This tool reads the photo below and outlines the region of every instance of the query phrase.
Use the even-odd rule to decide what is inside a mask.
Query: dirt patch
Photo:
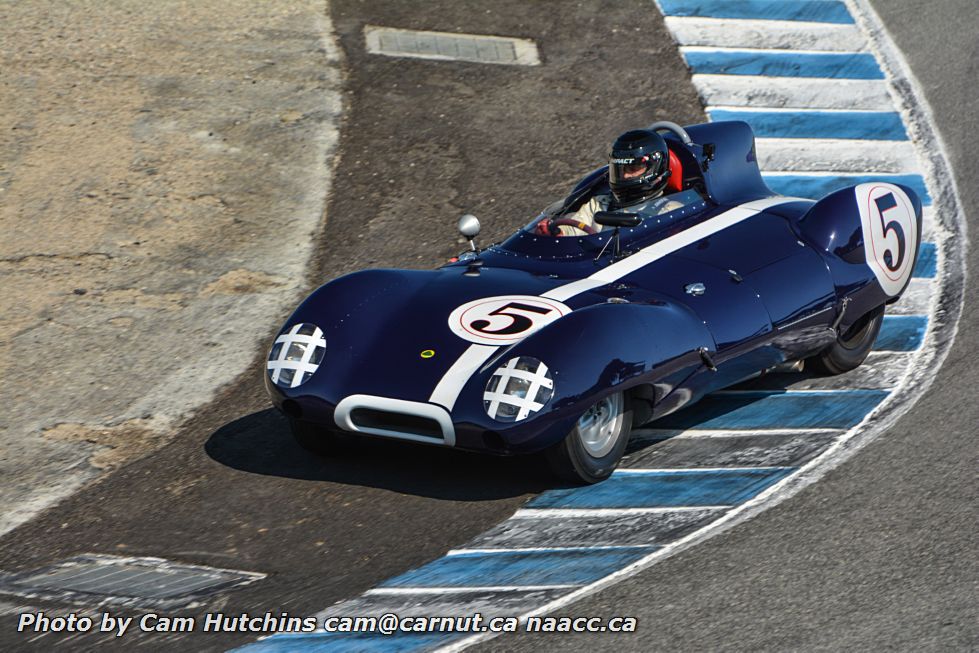
[[[231,295],[252,293],[283,285],[283,280],[264,273],[242,269],[238,269],[227,273],[205,287],[201,293],[203,297],[218,294]]]
[[[140,289],[118,289],[105,291],[95,295],[95,299],[105,304],[113,304],[155,309],[172,310],[178,310],[187,298],[183,293],[170,293],[150,294]],[[82,292],[77,292],[85,289],[77,289],[72,293],[82,295],[88,293]]]
[[[111,470],[130,460],[140,457],[160,446],[166,440],[159,431],[148,426],[147,420],[133,419],[111,427],[95,427],[83,424],[63,423],[43,431],[44,437],[66,442],[83,443],[97,447],[89,459],[91,465],[100,470]]]

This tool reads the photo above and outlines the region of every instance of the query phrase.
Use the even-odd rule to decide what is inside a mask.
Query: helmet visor
[[[610,157],[609,172],[609,177],[611,182],[618,182],[629,181],[642,178],[646,176],[657,169],[660,156],[657,152],[650,155],[646,155],[636,158],[624,158]]]

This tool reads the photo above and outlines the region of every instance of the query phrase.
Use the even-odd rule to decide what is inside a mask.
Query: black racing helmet
[[[669,152],[665,140],[654,131],[642,129],[625,132],[619,136],[613,144],[609,159],[609,183],[618,206],[629,206],[661,194],[667,183],[669,175]]]

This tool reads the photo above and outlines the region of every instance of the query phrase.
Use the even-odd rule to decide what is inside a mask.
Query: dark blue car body
[[[765,184],[757,167],[752,129],[740,121],[687,126],[691,144],[669,133],[665,137],[683,166],[683,187],[696,190],[698,199],[677,210],[619,232],[623,255],[614,260],[609,251],[596,260],[611,231],[580,237],[549,237],[528,227],[479,253],[480,268],[467,259],[433,270],[368,270],[348,275],[321,286],[298,307],[279,334],[300,323],[318,326],[326,345],[315,372],[293,388],[265,380],[273,403],[294,419],[331,428],[502,454],[537,451],[562,441],[586,409],[607,394],[626,390],[637,402],[636,420],[647,422],[695,402],[704,395],[789,361],[801,360],[826,348],[857,319],[898,298],[911,276],[921,234],[921,202],[910,188],[889,184],[845,188],[816,201],[776,196]],[[461,307],[485,297],[546,297],[569,310],[523,337],[499,344],[463,338],[448,320]],[[490,417],[483,398],[490,377],[503,362],[523,355],[545,362],[553,378],[553,398],[527,419],[505,422]],[[604,167],[584,178],[578,189],[604,184]],[[521,308],[501,311],[516,323]]]

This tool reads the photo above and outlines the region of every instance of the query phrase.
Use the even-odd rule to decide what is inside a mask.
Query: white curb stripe
[[[916,153],[911,141],[875,141],[850,139],[758,138],[756,142],[756,150],[760,168],[764,171],[827,172],[847,172],[912,173],[920,170]]]
[[[934,206],[924,206],[922,213],[922,231],[921,242],[935,242],[942,239],[938,237],[939,232],[944,233],[937,223]]]
[[[930,314],[931,304],[937,293],[937,286],[934,279],[925,278],[917,280],[913,278],[899,301],[887,307],[887,315],[915,315]]]
[[[719,106],[859,110],[891,110],[893,105],[885,82],[881,80],[864,80],[774,77],[742,75],[694,74],[692,80],[704,104]]]
[[[895,111],[893,105],[888,105],[880,109],[859,109],[847,107],[837,108],[797,107],[768,107],[759,105],[743,106],[732,106],[720,104],[705,105],[705,111],[709,112],[716,111],[732,111],[747,112],[753,114],[764,114],[768,113],[777,114],[781,113],[787,116],[798,115],[825,114],[837,114],[845,119],[850,114],[870,114],[891,113]],[[848,80],[823,80],[825,81],[842,82]],[[748,79],[755,79],[750,76],[742,76]],[[763,79],[774,79],[769,76]]]
[[[716,506],[662,507],[606,508],[582,509],[558,508],[536,508],[520,509],[515,512],[511,519],[565,518],[574,517],[609,517],[633,515],[658,514],[684,512],[708,511],[712,510],[719,511],[727,510],[733,507],[729,505],[714,505]]]
[[[680,46],[744,47],[744,43],[751,43],[754,47],[770,49],[791,49],[798,48],[822,51],[865,51],[866,42],[855,25],[773,20],[704,18],[696,17],[666,17],[665,22]]]
[[[801,172],[789,170],[764,170],[764,175],[767,179],[784,176],[795,177],[838,177],[842,178],[851,177],[858,180],[874,173],[862,173],[855,171],[823,171]],[[859,181],[854,183],[860,183]]]
[[[683,468],[622,468],[616,469],[613,473],[613,477],[619,476],[642,475],[661,475],[684,474],[708,472],[732,472],[755,471],[777,471],[789,469],[793,469],[795,467],[779,466],[753,466],[751,467],[705,467]]]
[[[495,547],[451,549],[445,555],[446,557],[505,553],[550,553],[583,552],[629,550],[635,550],[639,548],[655,549],[656,545],[597,545],[591,546],[585,545],[583,546],[559,546],[537,547]]]
[[[839,394],[839,390],[833,389],[793,390],[784,389],[770,390],[761,390],[723,389],[712,392],[708,397],[713,396],[782,396],[795,394],[803,396],[822,395],[835,395]]]
[[[759,436],[783,436],[787,438],[800,436],[842,433],[841,429],[820,428],[812,429],[764,429],[730,430],[694,429],[683,430],[671,429],[651,429],[638,429],[633,432],[633,436],[637,441],[648,440],[674,439],[723,438],[733,438]]]
[[[681,53],[734,54],[749,54],[754,55],[777,54],[785,54],[798,55],[815,54],[819,55],[826,54],[851,55],[868,54],[864,52],[854,51],[843,51],[827,52],[823,50],[814,49],[792,48],[764,48],[746,47],[742,45],[734,47],[712,46],[681,46],[679,49]]]

